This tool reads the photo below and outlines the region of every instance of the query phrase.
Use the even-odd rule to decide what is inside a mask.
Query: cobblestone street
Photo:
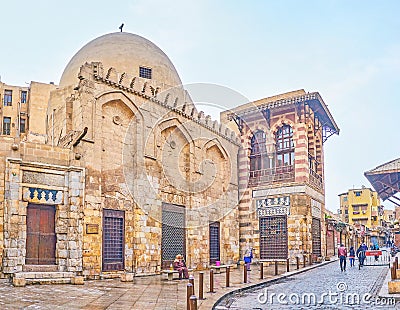
[[[296,275],[280,280],[265,287],[258,288],[251,292],[244,292],[233,295],[219,303],[217,309],[280,309],[395,309],[400,309],[399,301],[396,306],[393,300],[377,300],[376,296],[388,271],[388,267],[365,267],[359,270],[357,266],[351,268],[348,266],[346,272],[341,272],[339,266],[339,262],[334,262],[324,266]],[[383,302],[386,305],[378,305]]]

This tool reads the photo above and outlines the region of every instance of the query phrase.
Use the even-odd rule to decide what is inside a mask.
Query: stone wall
[[[26,217],[28,204],[37,204],[54,205],[56,209],[55,222],[56,232],[56,263],[60,271],[69,271],[80,272],[82,268],[82,206],[84,185],[84,170],[78,167],[69,166],[70,150],[52,147],[47,145],[24,142],[15,143],[14,139],[7,139],[1,136],[0,165],[1,176],[0,191],[0,211],[1,215],[0,236],[5,239],[0,240],[1,254],[2,274],[6,275],[21,271],[25,264],[27,229]]]
[[[93,73],[91,64],[81,68],[79,88],[69,94],[61,89],[52,93],[51,100],[55,103],[54,126],[54,137],[61,136],[60,143],[79,155],[79,165],[86,167],[85,194],[83,213],[83,274],[89,278],[96,278],[102,275],[102,218],[104,209],[121,210],[125,213],[124,260],[124,271],[139,274],[153,274],[161,269],[162,204],[167,203],[185,206],[186,223],[186,258],[189,265],[195,268],[203,268],[209,266],[209,222],[219,221],[221,226],[221,260],[225,262],[236,262],[239,258],[239,235],[237,205],[237,167],[236,156],[239,145],[233,132],[198,111],[190,101],[186,101],[186,93],[180,88],[164,90],[160,87],[155,95],[158,85],[140,78],[135,78],[133,85],[126,75],[118,79],[119,73],[112,70],[104,76]],[[86,233],[87,224],[99,227],[97,233]],[[71,114],[70,122],[61,122],[66,112]]]

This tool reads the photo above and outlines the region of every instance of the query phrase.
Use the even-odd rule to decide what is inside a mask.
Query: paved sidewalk
[[[14,287],[6,280],[0,280],[0,309],[91,309],[136,309],[140,310],[147,309],[186,309],[186,292],[187,280],[181,280],[166,281],[166,275],[154,275],[156,276],[135,277],[133,282],[122,282],[118,279],[86,281],[84,285],[32,285],[24,287]],[[198,300],[198,310],[212,309],[213,305],[224,295],[235,290],[256,285],[267,280],[278,278],[300,272],[323,265],[330,262],[324,262],[296,270],[296,266],[290,265],[292,272],[286,273],[286,265],[279,265],[280,276],[274,276],[274,264],[264,268],[264,280],[259,279],[259,265],[252,265],[252,269],[249,273],[249,283],[243,284],[243,267],[232,269],[230,275],[230,288],[225,287],[225,272],[214,275],[214,287],[215,293],[209,293],[209,271],[204,271],[204,300]],[[198,286],[199,272],[195,272],[195,292],[198,297]]]

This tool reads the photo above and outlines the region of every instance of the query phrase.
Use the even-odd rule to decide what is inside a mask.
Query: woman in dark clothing
[[[349,256],[350,266],[352,267],[354,266],[355,256],[355,251],[353,245],[350,249]]]

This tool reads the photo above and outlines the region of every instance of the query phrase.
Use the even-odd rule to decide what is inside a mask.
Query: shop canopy
[[[400,158],[394,160],[381,165],[375,168],[364,173],[365,176],[371,184],[378,194],[380,198],[384,201],[388,200],[398,206],[400,206],[400,198],[395,195],[400,192]]]

